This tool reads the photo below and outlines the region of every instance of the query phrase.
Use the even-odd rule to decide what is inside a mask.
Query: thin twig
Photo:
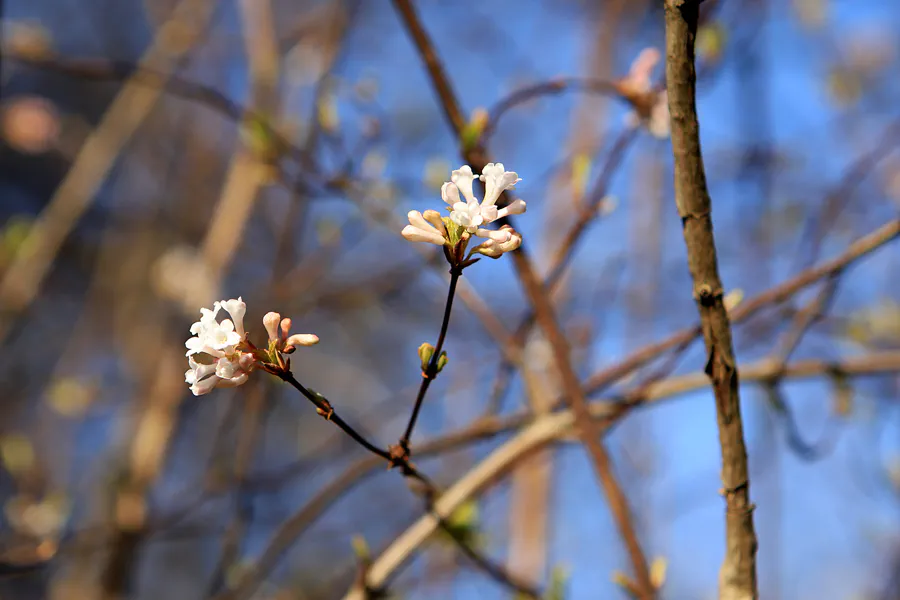
[[[290,371],[280,371],[277,376],[295,388],[315,406],[320,415],[332,422],[366,450],[390,462],[392,461],[391,455],[385,450],[377,447],[369,441],[341,418],[335,411],[331,404],[323,397],[314,393],[299,382]]]
[[[342,419],[335,411],[332,405],[327,399],[303,386],[289,370],[281,370],[272,373],[294,387],[316,407],[318,413],[333,423],[368,452],[386,461],[390,467],[398,467],[404,476],[415,480],[424,486],[423,494],[428,505],[432,506],[439,493],[437,486],[425,475],[410,463],[407,456],[397,456],[377,447]],[[540,593],[519,581],[501,566],[483,556],[458,536],[450,536],[463,553],[474,561],[476,565],[497,581],[531,598],[540,598]],[[250,597],[262,579],[249,573],[233,589],[218,596],[220,600],[234,600]]]
[[[578,77],[562,77],[541,82],[516,90],[501,100],[488,110],[488,120],[482,135],[486,141],[497,128],[502,117],[510,110],[518,105],[538,98],[542,96],[559,94],[568,91],[578,91],[593,95],[618,96],[616,88],[612,82],[594,78]]]
[[[470,560],[482,571],[490,576],[497,582],[531,599],[537,600],[541,597],[539,591],[517,578],[500,565],[490,560],[485,556],[477,552],[445,520],[436,515],[439,528],[447,534],[457,545],[465,556]]]
[[[450,278],[447,297],[438,340],[434,348],[432,356],[422,374],[422,381],[407,425],[403,435],[399,441],[399,446],[404,452],[409,453],[409,442],[417,421],[418,415],[431,382],[436,378],[438,371],[437,367],[445,340],[449,325],[453,301],[455,296],[458,281],[462,272],[459,267],[451,267],[450,272]]]

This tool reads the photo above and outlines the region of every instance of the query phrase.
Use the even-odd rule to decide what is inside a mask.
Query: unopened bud
[[[263,323],[268,334],[270,340],[276,340],[278,337],[278,327],[281,320],[281,315],[276,312],[268,312],[263,318]]]
[[[351,540],[351,544],[355,554],[362,562],[369,562],[371,559],[371,553],[368,545],[365,539],[360,535],[354,535]]]
[[[446,351],[442,351],[438,359],[436,367],[436,373],[439,373],[446,365],[449,361],[448,355],[447,355]]]
[[[420,359],[421,369],[424,374],[426,372],[433,356],[435,350],[434,346],[426,342],[419,346],[418,351],[418,355]]]
[[[503,253],[498,244],[493,239],[489,239],[474,248],[472,253],[478,253],[488,257],[496,259],[500,257]]]
[[[422,213],[424,219],[438,230],[442,235],[446,237],[447,233],[441,214],[437,211],[430,208]]]
[[[289,318],[283,318],[280,324],[281,332],[281,339],[285,341],[288,336],[292,325],[292,320]]]
[[[461,133],[461,140],[464,149],[470,149],[476,146],[480,139],[481,135],[489,121],[489,114],[486,109],[478,107],[473,111],[470,121],[466,124]]]
[[[293,351],[295,346],[311,346],[317,344],[319,340],[318,336],[311,334],[293,334],[286,339],[285,352],[289,353]]]

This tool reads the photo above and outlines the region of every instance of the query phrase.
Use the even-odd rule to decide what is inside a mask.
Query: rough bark
[[[675,200],[682,222],[694,295],[700,316],[707,353],[706,371],[714,390],[722,463],[722,493],[726,503],[726,548],[719,579],[719,600],[754,600],[758,598],[756,570],[757,541],[753,520],[753,505],[750,500],[748,466],[739,399],[738,373],[733,348],[730,323],[723,301],[723,287],[719,276],[711,213],[711,201],[707,187],[699,139],[699,127],[696,109],[696,80],[694,46],[700,2],[693,0],[666,0],[666,28],[667,52],[666,73],[675,168]]]

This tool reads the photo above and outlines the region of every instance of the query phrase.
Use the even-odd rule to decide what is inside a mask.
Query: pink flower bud
[[[286,342],[286,346],[311,346],[317,344],[319,340],[318,336],[311,334],[294,334],[287,338]]]
[[[278,339],[278,326],[282,316],[276,312],[268,312],[263,318],[263,323],[268,334],[270,340],[274,340]]]
[[[290,330],[292,325],[292,320],[289,318],[284,318],[281,322],[281,334],[280,338],[283,342],[289,335]]]

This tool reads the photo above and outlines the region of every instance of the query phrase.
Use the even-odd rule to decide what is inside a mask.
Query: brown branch
[[[554,442],[570,436],[574,423],[571,411],[560,411],[539,417],[530,423],[509,440],[498,447],[443,493],[435,503],[435,513],[445,517],[462,504],[496,482],[528,455]],[[630,394],[615,403],[596,403],[591,405],[592,416],[608,428],[630,407],[651,403],[708,387],[708,377],[703,371],[664,380],[645,387],[639,394]],[[846,376],[862,376],[900,371],[900,352],[886,352],[837,362],[815,360],[799,361],[790,366],[785,373],[786,377],[808,378],[830,373],[840,373]],[[429,514],[422,517],[394,540],[370,566],[368,584],[377,587],[397,571],[430,536],[438,526],[433,515]],[[767,359],[751,364],[742,371],[744,381],[767,382],[774,371],[772,361]],[[362,600],[359,595],[351,592],[345,596],[345,600]]]
[[[435,514],[440,529],[448,535],[457,545],[465,556],[482,571],[487,574],[498,583],[508,588],[516,591],[519,595],[536,600],[541,598],[540,593],[529,584],[524,582],[512,574],[502,566],[476,551],[446,521]]]
[[[482,135],[483,139],[487,140],[493,133],[499,124],[500,119],[509,111],[518,105],[546,95],[554,95],[569,91],[575,91],[595,95],[600,95],[618,97],[618,92],[614,83],[599,78],[571,77],[561,77],[538,83],[516,90],[498,102],[488,110],[488,120]]]
[[[835,188],[821,202],[822,209],[814,218],[808,219],[801,235],[797,256],[797,266],[803,268],[816,260],[820,251],[828,230],[833,227],[850,201],[852,192],[881,161],[895,150],[900,140],[900,119],[896,119],[885,128],[876,145],[853,162],[847,169]],[[808,250],[804,253],[804,246],[808,246]]]
[[[549,296],[535,271],[525,248],[521,247],[512,256],[517,274],[534,309],[537,322],[542,328],[551,346],[556,364],[561,376],[566,397],[575,415],[579,437],[590,455],[600,483],[628,552],[641,594],[640,599],[655,598],[655,591],[650,579],[649,569],[637,536],[626,498],[614,474],[608,454],[600,438],[600,434],[590,416],[584,392],[570,359],[568,343],[556,319]],[[459,104],[432,44],[409,0],[395,0],[394,4],[425,63],[432,82],[448,120],[457,136],[461,138],[465,124]],[[481,171],[488,161],[483,150],[462,148],[463,158],[477,171]],[[501,205],[509,202],[505,192]]]
[[[246,585],[251,593],[276,566],[281,558],[305,531],[330,507],[346,494],[372,475],[382,472],[383,460],[373,455],[368,455],[351,464],[339,475],[333,478],[290,518],[282,523],[256,563],[245,574],[240,586]],[[741,383],[766,384],[778,371],[784,379],[804,379],[837,374],[846,377],[865,377],[900,372],[900,352],[886,351],[835,361],[813,359],[794,362],[782,371],[772,359],[764,359],[741,367]],[[695,372],[649,383],[610,402],[594,403],[590,406],[593,418],[600,420],[605,427],[612,425],[625,413],[623,406],[638,407],[676,398],[709,386],[704,372]],[[544,428],[525,411],[508,416],[483,418],[464,428],[422,443],[417,449],[418,457],[434,456],[507,432],[519,430],[524,433]],[[105,548],[108,532],[105,527],[90,527],[76,533],[60,547],[60,552],[69,555],[97,552]],[[271,490],[277,480],[287,479],[295,474],[290,468],[275,475],[266,474],[249,477],[245,482],[247,490]],[[160,533],[170,530],[183,520],[183,510],[177,510],[176,514],[160,517],[147,524],[146,533]],[[566,424],[545,440],[550,443],[568,438],[572,421],[570,411],[552,413],[553,419],[564,419]],[[0,548],[0,562],[29,549],[22,544]],[[512,465],[492,469],[486,478],[497,482],[506,468]],[[224,490],[210,490],[213,495]]]
[[[820,457],[834,446],[834,435],[827,436],[817,443],[808,443],[803,439],[795,415],[788,403],[783,400],[779,386],[781,379],[791,357],[810,328],[825,315],[837,291],[839,281],[839,271],[831,275],[815,298],[795,314],[789,327],[779,340],[777,347],[773,353],[772,361],[775,372],[765,386],[771,407],[775,410],[777,417],[784,421],[787,445],[803,460],[813,460]]]
[[[327,399],[302,385],[290,371],[284,369],[266,368],[269,372],[292,386],[314,405],[318,414],[334,424],[375,458],[390,468],[398,468],[404,477],[417,483],[430,511],[434,512],[433,501],[439,494],[438,488],[410,462],[408,455],[400,455],[378,448],[339,416]],[[268,569],[272,568],[283,552],[287,550],[299,534],[322,509],[321,492],[301,513],[284,524],[276,537],[278,544],[270,544],[256,569],[247,573],[233,588],[215,597],[221,600],[238,600],[252,596]],[[540,598],[540,593],[518,580],[502,567],[481,554],[457,536],[450,536],[461,551],[492,578],[518,592],[535,599]],[[367,473],[368,464],[359,463],[359,475],[343,476],[326,490],[338,489],[342,492]],[[444,519],[438,512],[434,517],[439,520]],[[343,488],[338,487],[338,483],[343,484]]]
[[[900,236],[900,218],[886,223],[874,231],[860,238],[850,245],[843,254],[816,267],[805,270],[789,280],[764,292],[749,300],[743,302],[729,314],[731,321],[735,323],[743,321],[753,316],[763,309],[784,301],[805,288],[847,267],[856,261]],[[589,396],[600,393],[612,383],[655,359],[661,354],[690,342],[702,333],[701,325],[695,325],[677,332],[666,339],[649,345],[639,350],[622,361],[604,369],[590,377],[585,385],[586,391]]]
[[[734,355],[729,317],[723,302],[723,287],[719,274],[711,214],[711,200],[707,188],[699,137],[699,127],[696,109],[696,80],[694,47],[699,15],[699,3],[694,0],[667,0],[665,8],[666,20],[666,73],[675,174],[675,200],[682,223],[693,287],[708,357],[705,368],[714,390],[722,461],[723,494],[726,502],[726,549],[719,580],[719,598],[723,600],[753,600],[758,598],[756,567],[757,540],[753,520],[754,505],[750,502],[748,463],[741,416],[737,365]]]
[[[440,100],[440,105],[454,133],[458,136],[462,134],[467,122],[441,62],[427,33],[421,24],[417,14],[410,0],[395,0],[393,4],[400,15],[406,30],[412,38],[417,52],[425,63],[432,83]]]

